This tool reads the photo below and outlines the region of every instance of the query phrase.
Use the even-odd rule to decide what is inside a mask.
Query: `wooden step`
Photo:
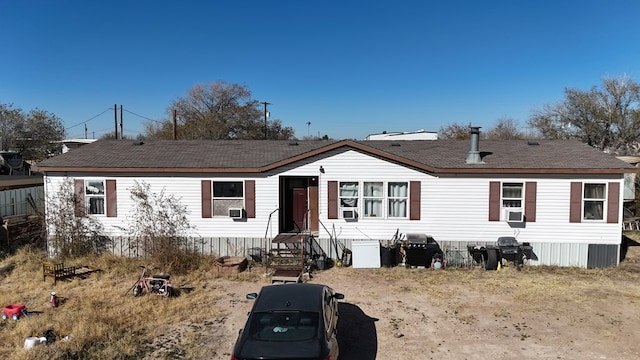
[[[269,267],[277,271],[294,271],[301,272],[304,268],[304,266],[300,264],[292,265],[294,264],[270,264],[270,266]]]
[[[269,253],[271,256],[276,257],[302,257],[303,253],[303,249],[271,249]]]

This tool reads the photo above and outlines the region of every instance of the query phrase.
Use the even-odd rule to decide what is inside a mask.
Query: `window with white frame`
[[[523,183],[502,183],[502,208],[522,208],[523,200]]]
[[[87,210],[87,213],[91,215],[101,215],[105,214],[105,184],[104,180],[85,180],[85,198]]]
[[[340,211],[341,217],[345,218],[344,217],[345,212],[357,211],[359,196],[359,182],[340,182],[339,187],[339,195]]]
[[[408,182],[389,182],[388,185],[388,217],[401,218],[407,217],[408,191]]]
[[[383,216],[384,187],[382,182],[364,182],[363,196],[364,210],[364,217],[379,217]]]
[[[606,184],[585,183],[583,191],[583,220],[604,220],[604,212],[606,200]]]
[[[243,181],[213,181],[213,216],[229,216],[229,209],[235,208],[242,209],[244,206],[244,194]]]
[[[340,212],[342,218],[346,218],[346,214],[351,214],[350,211],[357,211],[364,218],[406,218],[408,215],[408,205],[409,199],[408,182],[391,182],[373,181],[371,182],[340,182],[339,187]]]

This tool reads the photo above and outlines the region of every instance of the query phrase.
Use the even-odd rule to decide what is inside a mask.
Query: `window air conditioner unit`
[[[229,217],[235,219],[240,219],[244,218],[244,210],[241,208],[229,208],[228,211]]]
[[[343,219],[348,219],[346,220],[352,219],[356,219],[357,217],[357,213],[355,209],[345,209],[343,210],[342,211],[342,215]]]
[[[510,222],[523,222],[524,220],[524,213],[522,209],[518,208],[513,208],[515,209],[506,209],[505,212],[505,221]]]

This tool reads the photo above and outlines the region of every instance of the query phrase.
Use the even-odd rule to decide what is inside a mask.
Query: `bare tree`
[[[587,91],[569,88],[565,89],[565,99],[558,103],[544,106],[542,110],[535,111],[528,121],[529,126],[537,130],[542,137],[552,139],[576,139],[604,151],[608,151],[621,155],[634,155],[639,153],[640,147],[638,140],[640,133],[640,85],[626,76],[622,76],[614,78],[603,78],[600,88],[595,86]]]
[[[291,139],[294,133],[292,127],[283,127],[280,120],[267,120],[265,125],[264,113],[260,102],[251,98],[251,91],[245,86],[218,81],[205,85],[199,84],[188,90],[185,97],[176,99],[168,110],[172,118],[174,109],[178,116],[176,133],[179,139],[207,139],[211,140],[230,139]],[[145,124],[145,136],[149,138],[173,139],[173,120],[165,120],[158,123]]]
[[[438,132],[438,138],[442,139],[457,140],[464,140],[470,138],[470,131],[471,123],[464,125],[458,123],[454,123],[440,128]]]
[[[516,121],[510,118],[502,118],[497,121],[495,126],[485,133],[485,139],[497,139],[504,140],[521,139],[525,137],[525,136],[519,129],[518,125]]]
[[[130,237],[133,241],[132,245],[141,250],[142,254],[163,265],[178,271],[187,269],[192,262],[197,258],[188,252],[185,245],[189,231],[194,228],[189,223],[187,207],[181,204],[178,198],[171,194],[166,194],[163,188],[159,193],[152,192],[151,187],[148,183],[135,181],[131,191],[131,198],[134,202],[134,208],[128,218],[129,222],[127,228]]]
[[[86,214],[86,206],[74,192],[73,180],[67,177],[53,196],[46,200],[46,221],[49,256],[66,258],[87,255],[96,255],[105,251],[111,239],[104,235],[102,224]]]

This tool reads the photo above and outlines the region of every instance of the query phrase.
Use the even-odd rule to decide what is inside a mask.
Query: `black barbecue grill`
[[[435,254],[439,253],[442,254],[440,247],[433,237],[425,234],[407,234],[403,246],[405,253],[405,264],[407,267],[420,266],[429,267]]]

